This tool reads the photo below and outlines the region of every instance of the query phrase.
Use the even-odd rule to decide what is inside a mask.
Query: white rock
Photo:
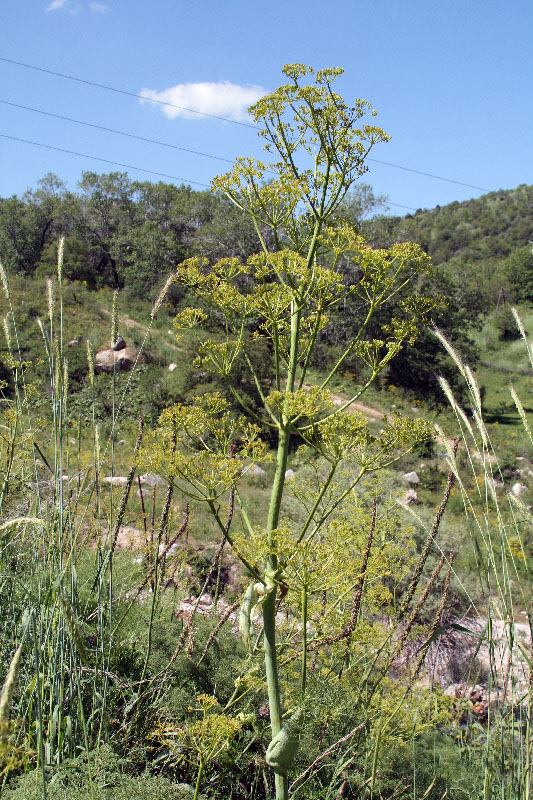
[[[412,484],[418,484],[420,481],[419,477],[415,471],[414,471],[403,474],[403,479],[407,481]]]
[[[288,479],[295,477],[295,471],[291,469],[287,469],[285,473],[285,478]]]
[[[177,364],[173,363],[170,363],[168,367],[169,371],[173,372],[177,367]]]
[[[110,484],[113,486],[122,486],[126,484],[129,479],[125,476],[115,476],[111,477],[107,477],[103,478],[103,482]]]
[[[105,373],[112,373],[119,370],[128,370],[132,368],[137,358],[138,352],[132,348],[128,347],[116,352],[112,349],[104,349],[95,354],[95,360],[94,369],[96,374]]]
[[[166,558],[174,556],[178,549],[178,544],[177,542],[172,545],[166,550],[166,549],[166,545],[162,544],[159,545],[159,549],[158,551],[160,556],[166,551]]]
[[[139,477],[140,481],[142,485],[146,485],[151,487],[155,486],[159,486],[166,485],[167,481],[163,478],[159,476],[151,474],[145,474],[140,476]]]
[[[200,595],[199,604],[202,605],[212,605],[213,603],[213,598],[211,594],[207,593]]]
[[[256,464],[252,464],[249,468],[246,469],[246,474],[250,477],[258,478],[259,477],[265,477],[267,474],[266,470],[265,470]]]
[[[528,488],[528,487],[518,482],[514,484],[513,485],[511,491],[517,497],[519,497],[526,492],[527,492]]]
[[[414,504],[418,503],[418,495],[416,491],[416,490],[411,488],[407,490],[406,494],[404,499],[407,504]]]

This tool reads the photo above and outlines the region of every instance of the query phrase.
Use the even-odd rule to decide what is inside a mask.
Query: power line
[[[207,153],[186,148],[169,143],[114,129],[93,123],[65,116],[0,99],[0,103],[13,107],[18,108],[62,120],[108,132],[149,143],[170,148],[184,152],[190,153],[233,164],[236,162],[230,159]]]
[[[210,188],[208,184],[202,183],[187,179],[128,164],[114,161],[100,157],[45,144],[0,133],[0,137],[6,139],[33,145],[44,148],[77,156],[94,160],[113,165],[144,172],[173,180],[205,187]]]
[[[246,127],[257,131],[259,126],[249,123],[236,121],[222,116],[211,114],[193,109],[180,106],[164,101],[147,98],[139,94],[73,76],[0,56],[1,61],[52,75],[80,83],[142,100],[148,101],[197,114],[203,116]],[[369,161],[438,180],[451,183],[484,192],[488,192],[491,190],[446,177],[369,157],[366,157]],[[220,158],[216,156],[207,156],[214,158]],[[135,136],[132,134],[122,134],[124,135]],[[407,206],[398,206],[405,208]]]
[[[250,128],[257,130],[257,126],[253,124],[239,121],[175,104],[169,102],[146,97],[137,93],[102,84],[40,67],[0,56],[0,61],[2,61],[59,77],[87,85],[150,102],[211,118]]]
[[[384,165],[428,177],[435,179],[452,183],[484,192],[490,192],[491,190],[481,187],[476,186],[456,180],[414,169],[388,162],[369,157],[367,157],[367,160]]]
[[[414,207],[410,207],[392,202],[387,200],[385,204],[386,206],[390,206],[390,205],[412,211],[418,211]]]
[[[183,178],[137,166],[111,160],[96,156],[38,142],[0,133],[0,137],[6,139],[36,146],[80,157],[94,160],[111,165],[123,167],[178,181],[208,188],[210,188],[208,184]],[[412,211],[417,211],[412,207],[398,204],[391,201],[387,201],[386,205],[390,205],[405,209]]]

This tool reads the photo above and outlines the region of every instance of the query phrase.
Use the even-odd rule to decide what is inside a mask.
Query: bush
[[[126,760],[118,758],[111,748],[106,745],[91,753],[89,761],[95,800],[174,800],[186,800],[193,797],[193,789],[187,784],[177,784],[166,778],[152,775],[148,772],[135,776],[127,773],[129,764]],[[81,756],[55,768],[49,768],[47,779],[47,792],[48,800],[78,800],[91,797],[88,763],[85,756]],[[3,796],[9,800],[42,800],[43,794],[42,774],[37,769],[20,777],[14,787],[6,790]]]

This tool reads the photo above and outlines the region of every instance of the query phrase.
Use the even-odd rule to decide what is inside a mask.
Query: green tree
[[[29,275],[33,273],[40,259],[45,247],[57,237],[57,233],[62,230],[62,216],[66,193],[64,183],[56,176],[50,173],[40,180],[36,190],[26,192],[22,198],[12,197],[0,201],[0,256],[9,270]]]
[[[515,297],[518,302],[533,302],[533,247],[529,245],[514,251],[503,263],[503,268]]]
[[[350,224],[336,219],[337,209],[356,180],[365,172],[365,158],[375,144],[389,139],[379,127],[361,122],[367,114],[375,115],[367,101],[359,100],[349,107],[332,86],[342,69],[314,70],[296,63],[283,68],[289,82],[250,108],[273,162],[239,159],[232,171],[214,180],[214,189],[222,191],[253,220],[263,251],[243,261],[226,257],[210,267],[207,259],[191,258],[179,266],[176,275],[202,302],[214,308],[226,324],[224,340],[200,340],[200,360],[219,373],[250,419],[265,422],[247,404],[232,373],[238,356],[243,355],[257,387],[275,444],[275,470],[266,518],[257,522],[243,501],[237,484],[250,463],[266,456],[258,426],[232,415],[228,402],[218,394],[203,395],[192,405],[178,405],[164,411],[147,456],[187,496],[206,503],[218,527],[244,565],[252,580],[240,613],[244,641],[252,607],[259,602],[262,610],[264,671],[268,690],[272,739],[266,759],[275,771],[276,800],[287,800],[288,773],[297,745],[296,727],[303,723],[309,673],[308,652],[316,644],[308,641],[308,620],[327,588],[328,599],[322,622],[345,639],[338,620],[345,626],[357,612],[346,607],[346,593],[361,590],[366,569],[361,558],[361,529],[337,513],[363,477],[391,464],[429,433],[426,423],[396,416],[385,422],[382,434],[374,438],[361,414],[345,412],[400,351],[405,342],[414,341],[433,304],[403,291],[429,266],[429,259],[416,244],[398,244],[386,250],[372,250]],[[309,369],[320,332],[327,323],[329,309],[346,299],[366,308],[360,325],[320,385],[310,385]],[[328,466],[320,485],[295,489],[305,513],[301,524],[284,517],[283,504],[288,487],[286,475],[290,441],[297,440]],[[366,376],[345,406],[334,408],[329,397],[329,384],[349,358],[356,356]],[[274,367],[274,386],[266,391],[245,352],[246,333],[251,329],[270,343]],[[287,722],[287,698],[283,698],[278,655],[282,650],[285,661],[297,658],[300,664],[299,692],[288,704],[296,713]],[[278,599],[285,594],[291,599],[291,612],[299,617],[299,636],[281,634],[276,615]],[[372,317],[402,292],[387,328],[374,338],[368,334]],[[206,315],[200,308],[186,308],[176,317],[176,327],[197,331]],[[221,506],[235,501],[241,512],[245,532],[232,536]],[[347,287],[337,265],[348,254],[359,266],[358,278]]]

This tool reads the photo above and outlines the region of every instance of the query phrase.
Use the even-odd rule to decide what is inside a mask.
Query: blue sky
[[[531,79],[533,62],[533,3],[529,0],[375,0],[272,0],[268,2],[197,0],[4,0],[0,13],[3,32],[0,56],[138,94],[146,89],[152,97],[244,122],[244,108],[254,97],[284,82],[280,69],[287,62],[307,62],[315,67],[342,66],[346,71],[336,85],[347,101],[362,96],[379,111],[378,122],[393,138],[373,151],[374,158],[480,187],[476,190],[372,162],[365,181],[390,198],[392,212],[404,213],[400,207],[427,208],[482,195],[481,189],[496,190],[533,182],[533,96]],[[252,128],[204,116],[189,114],[0,60],[0,100],[6,101],[229,159],[242,155],[261,156],[261,142]],[[221,161],[104,132],[0,103],[0,133],[175,176],[199,188],[230,165]],[[122,168],[0,137],[0,197],[23,193],[48,172],[54,172],[74,188],[83,170],[105,172]],[[127,169],[132,178],[158,180],[158,176]]]

